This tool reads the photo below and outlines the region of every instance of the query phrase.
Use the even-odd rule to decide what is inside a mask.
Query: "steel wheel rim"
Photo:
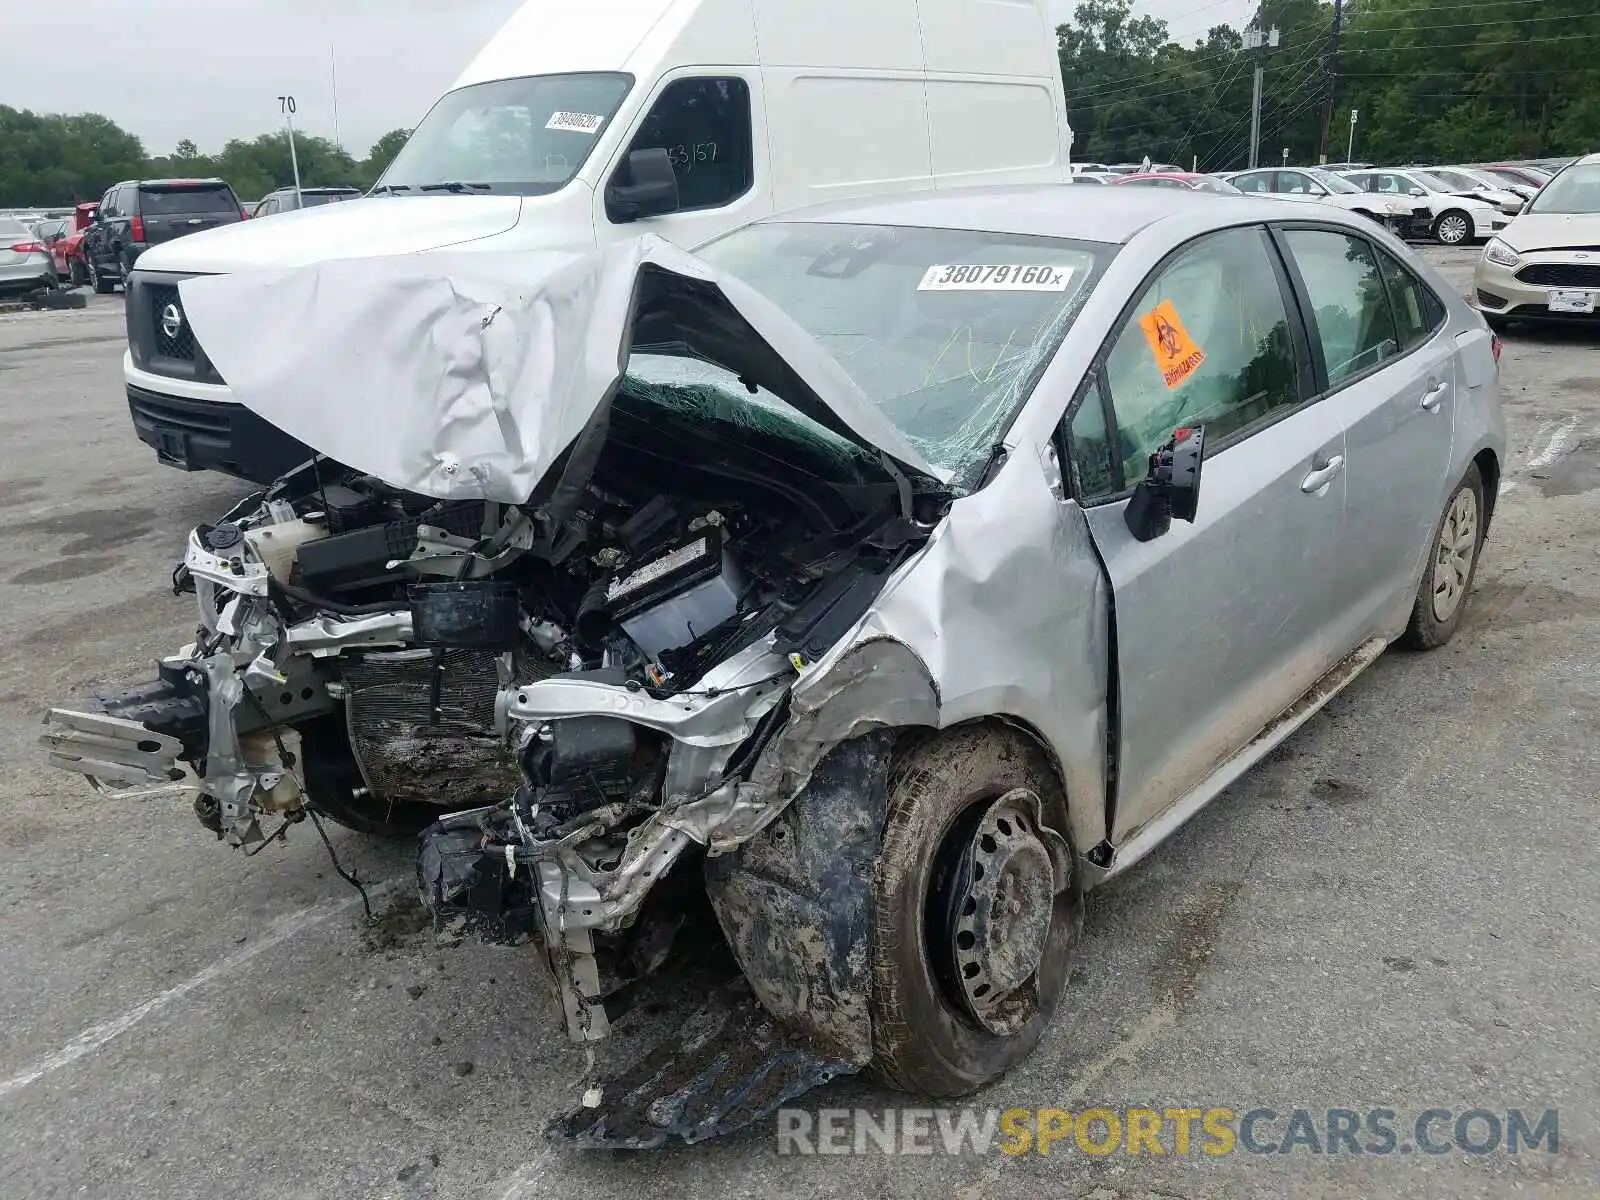
[[[1434,617],[1441,622],[1447,622],[1456,614],[1465,596],[1475,557],[1478,539],[1478,507],[1475,493],[1469,488],[1463,488],[1454,497],[1444,517],[1436,542],[1432,572],[1432,602]]]
[[[1466,223],[1464,219],[1458,216],[1451,216],[1443,219],[1440,224],[1440,239],[1446,243],[1452,245],[1457,244],[1464,240],[1467,234]]]
[[[952,868],[929,895],[930,943],[935,973],[949,1002],[967,1019],[992,1035],[1014,1036],[1023,1032],[1039,1011],[1038,974],[1044,962],[1054,911],[1053,873],[1048,854],[1032,826],[1039,799],[1026,789],[1015,789],[995,800],[974,805],[946,833],[938,853]]]

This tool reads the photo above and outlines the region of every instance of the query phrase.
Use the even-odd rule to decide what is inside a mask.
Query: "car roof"
[[[1142,172],[1121,176],[1122,181],[1150,179],[1169,179],[1187,182],[1211,178],[1201,173],[1189,172],[1152,171],[1148,172]]]
[[[166,187],[177,188],[195,186],[213,187],[218,186],[228,186],[223,179],[215,177],[182,177],[180,178],[162,178],[144,179],[135,181],[138,187]]]
[[[1064,183],[1005,187],[975,187],[837,202],[774,215],[765,221],[895,225],[1052,237],[1124,244],[1148,226],[1169,216],[1195,213],[1196,203],[1186,191],[1156,188],[1079,188]],[[1216,207],[1206,206],[1214,215],[1228,214],[1242,220],[1284,220],[1281,200],[1217,195]]]

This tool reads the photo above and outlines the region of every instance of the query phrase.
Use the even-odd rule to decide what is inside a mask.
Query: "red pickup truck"
[[[64,282],[70,281],[73,285],[84,284],[88,279],[83,248],[84,235],[99,209],[99,201],[77,203],[70,223],[66,223],[57,236],[47,239],[47,244],[54,260],[58,278]]]

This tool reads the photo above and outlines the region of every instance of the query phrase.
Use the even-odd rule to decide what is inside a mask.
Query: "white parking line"
[[[1573,417],[1556,428],[1544,450],[1525,465],[1524,472],[1533,472],[1548,466],[1555,462],[1568,448],[1573,435],[1579,423],[1579,417]]]
[[[276,919],[247,945],[207,966],[188,979],[149,999],[118,1016],[90,1027],[29,1068],[0,1082],[0,1100],[5,1098],[94,1052],[153,1014],[162,1010],[199,988],[238,970],[259,955],[320,924],[349,910],[360,898],[352,898],[315,905]],[[393,886],[393,882],[368,886],[368,896],[375,900]]]

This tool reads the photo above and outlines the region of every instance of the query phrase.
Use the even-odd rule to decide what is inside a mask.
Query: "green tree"
[[[242,199],[248,201],[258,199],[277,188],[293,186],[295,179],[287,132],[261,134],[250,141],[231,139],[214,161],[215,173],[227,180]],[[306,187],[351,184],[357,179],[357,165],[349,154],[326,138],[298,133],[295,137],[295,152],[298,160],[301,184]]]
[[[381,137],[372,145],[367,157],[359,166],[358,176],[362,184],[369,187],[377,181],[409,139],[412,130],[400,128],[392,130]]]
[[[61,206],[87,199],[98,199],[111,184],[138,176],[146,161],[140,140],[100,114],[41,114],[0,105],[0,207]]]

